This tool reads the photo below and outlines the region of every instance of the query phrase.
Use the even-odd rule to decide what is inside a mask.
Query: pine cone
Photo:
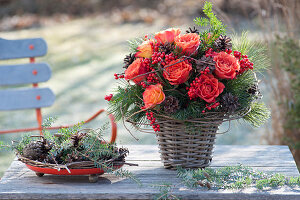
[[[119,156],[120,154],[119,158],[118,158],[114,161],[123,161],[124,162],[125,161],[125,157],[129,154],[129,150],[126,148],[119,148],[118,151]]]
[[[208,68],[210,71],[211,74],[212,72],[215,68],[215,62],[212,57],[208,56],[210,57],[203,56],[198,60],[196,60],[196,69],[198,73],[202,73],[200,72],[203,71],[208,67]]]
[[[167,113],[171,113],[169,114],[176,112],[179,108],[179,101],[176,97],[170,96],[166,97],[166,98],[164,102],[164,111]]]
[[[124,64],[125,64],[123,68],[127,69],[130,64],[132,64],[132,63],[135,59],[135,55],[131,53],[125,57],[124,60]]]
[[[197,30],[195,27],[195,25],[192,29],[190,26],[188,30],[186,30],[186,33],[195,33],[199,34],[198,28]]]
[[[32,141],[24,147],[23,152],[23,156],[29,159],[33,160],[37,160],[41,162],[44,161],[48,154],[48,153],[51,149],[51,147],[47,144],[46,140],[43,139],[43,140]]]
[[[87,134],[87,133],[78,132],[74,134],[73,134],[70,139],[71,139],[72,146],[74,147],[78,147],[80,140],[84,138]]]
[[[223,95],[220,102],[222,106],[222,109],[226,112],[232,113],[236,110],[237,110],[240,105],[238,101],[238,97],[234,96],[230,93],[225,93],[227,94]]]
[[[214,47],[220,50],[221,51],[225,51],[227,49],[231,49],[232,47],[231,38],[225,35],[223,36],[224,35],[220,35],[218,39],[214,42]]]
[[[66,161],[68,163],[74,162],[81,161],[83,160],[82,156],[81,156],[77,153],[75,153],[74,151],[69,154],[67,154]]]
[[[261,95],[260,91],[258,87],[258,84],[257,83],[252,85],[251,85],[249,89],[248,87],[247,93],[248,93],[256,97],[257,98],[261,98],[262,97],[262,93]]]
[[[167,42],[165,44],[161,45],[160,44],[160,48],[161,52],[165,52],[165,54],[169,54],[170,53],[174,50],[175,46],[174,44]]]

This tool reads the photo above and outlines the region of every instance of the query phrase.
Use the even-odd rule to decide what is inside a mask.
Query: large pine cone
[[[175,45],[171,43],[167,42],[165,43],[166,44],[160,45],[160,49],[161,51],[166,53],[167,54],[171,53],[175,48]]]
[[[226,112],[232,113],[237,110],[240,106],[240,105],[238,101],[238,97],[233,95],[230,93],[225,93],[227,94],[223,95],[220,102],[222,106],[222,109]]]
[[[130,66],[128,65],[131,65],[135,59],[135,54],[131,53],[125,57],[124,60],[124,67],[122,67],[126,69]]]
[[[214,48],[215,46],[218,50],[223,51],[225,51],[227,49],[231,49],[232,47],[231,38],[225,35],[223,36],[224,35],[220,35],[218,39],[214,42]]]
[[[195,25],[192,29],[190,26],[188,30],[186,30],[187,35],[189,33],[195,33],[199,34],[199,30],[195,28]]]
[[[24,147],[23,152],[23,156],[29,159],[33,160],[44,161],[47,156],[48,156],[48,152],[51,150],[51,146],[49,146],[45,140],[38,140],[36,141],[32,141]]]
[[[74,147],[78,147],[79,143],[87,134],[87,133],[78,132],[74,134],[71,136],[71,138],[72,146]]]
[[[167,96],[164,102],[164,111],[167,113],[171,113],[169,114],[176,112],[179,108],[179,100],[175,97],[171,96]]]

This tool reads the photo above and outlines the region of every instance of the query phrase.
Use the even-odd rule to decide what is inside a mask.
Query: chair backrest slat
[[[1,101],[0,106],[0,110],[10,110],[29,109],[36,108],[47,107],[51,106],[54,102],[55,98],[55,96],[52,91],[48,88],[25,88],[27,89],[21,88],[23,89],[12,89],[0,90],[0,99]]]
[[[47,52],[47,45],[44,39],[40,38],[27,39],[15,40],[7,40],[0,38],[0,60],[12,59],[21,58],[37,57],[44,56]]]
[[[0,65],[0,86],[24,84],[34,83],[45,82],[49,80],[51,76],[51,70],[47,63],[29,63],[28,64],[8,65]]]

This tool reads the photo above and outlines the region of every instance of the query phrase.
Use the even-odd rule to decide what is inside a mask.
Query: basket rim
[[[251,111],[251,107],[247,108],[234,113],[222,112],[214,112],[200,113],[200,115],[204,117],[200,117],[191,119],[187,119],[183,120],[173,118],[169,116],[157,114],[156,112],[156,115],[159,120],[155,123],[160,124],[162,124],[169,121],[181,123],[194,123],[198,124],[213,123],[220,124],[224,122],[229,122],[229,126],[228,130],[223,132],[224,133],[216,133],[218,134],[222,134],[228,132],[230,128],[230,124],[232,120],[235,120],[243,118],[246,115]],[[128,118],[125,118],[125,121],[130,123],[133,127],[139,131],[146,133],[150,133],[153,134],[153,130],[149,128],[150,129],[140,127],[141,125],[144,126],[151,126],[151,124],[147,123],[140,123],[132,121]],[[126,128],[124,121],[123,122],[123,123]],[[206,119],[205,117],[206,115],[207,117]]]

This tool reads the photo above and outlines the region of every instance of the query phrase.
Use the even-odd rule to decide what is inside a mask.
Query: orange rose
[[[215,63],[216,61],[215,67],[215,71],[214,71],[216,76],[221,79],[231,79],[235,78],[237,74],[240,69],[240,66],[238,60],[232,55],[225,52],[220,52],[214,58]]]
[[[146,75],[141,75],[144,74],[147,72],[145,66],[143,64],[143,59],[141,58],[137,58],[125,71],[125,79],[127,80],[131,80],[137,84],[146,79]],[[142,76],[139,76],[140,75]]]
[[[151,58],[151,57],[153,53],[152,45],[150,44],[154,44],[154,40],[152,39],[144,41],[141,45],[139,45],[137,49],[139,51],[134,55],[137,57]]]
[[[199,78],[198,83],[196,87],[196,92],[197,96],[209,103],[210,103],[214,102],[217,97],[222,93],[225,87],[223,83],[219,82],[212,74],[207,74],[209,75],[201,75]]]
[[[148,87],[146,89],[143,94],[143,100],[145,105],[144,109],[150,108],[156,106],[157,104],[161,104],[165,99],[165,94],[163,93],[162,86],[161,84],[157,84],[155,85],[151,85]]]
[[[189,62],[185,61],[182,60],[184,59],[176,59],[178,60],[171,61],[164,69],[163,75],[165,79],[167,79],[170,83],[172,85],[178,85],[187,81],[189,77],[190,71],[192,70],[192,66]],[[178,64],[175,64],[176,63]]]
[[[179,35],[181,31],[180,29],[172,28],[159,32],[155,34],[155,38],[157,41],[158,42],[164,44],[167,42],[172,43],[174,42],[175,37]]]
[[[184,54],[188,56],[192,55],[196,50],[200,44],[200,36],[198,34],[194,33],[187,33],[189,34],[179,35],[175,38],[175,44],[182,49]]]

